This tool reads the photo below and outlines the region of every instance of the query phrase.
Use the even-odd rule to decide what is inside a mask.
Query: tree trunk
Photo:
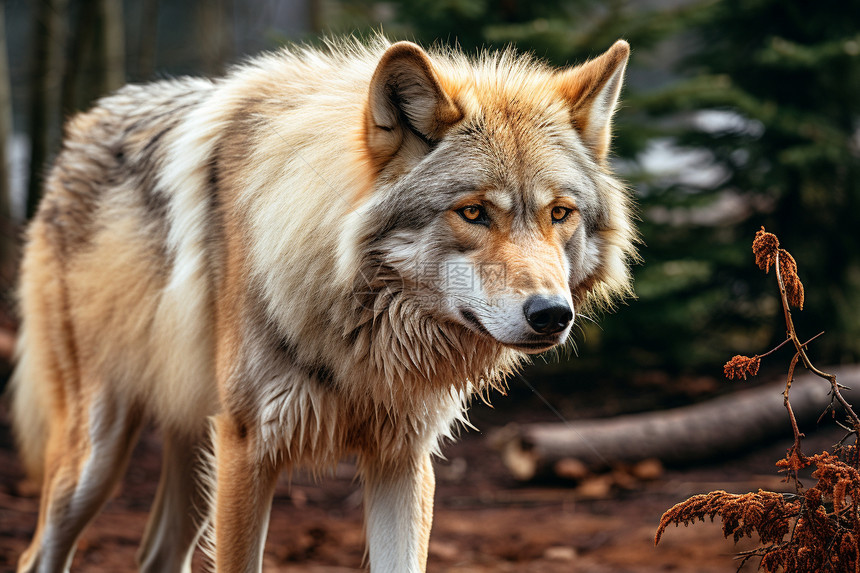
[[[233,42],[231,4],[228,0],[212,0],[205,2],[199,2],[197,8],[197,25],[198,43],[200,47],[204,73],[211,76],[223,73],[225,66],[233,58]]]
[[[66,0],[36,0],[34,12],[34,48],[32,53],[34,59],[31,65],[29,134],[31,141],[31,147],[27,199],[27,219],[34,215],[40,199],[44,165],[56,146],[59,139],[59,131],[60,88],[64,62],[63,54],[66,32],[66,20],[67,4]]]
[[[99,96],[108,94],[120,88],[126,83],[125,62],[125,32],[122,0],[99,0],[99,27],[100,49],[96,55],[99,66],[103,71],[102,82],[102,92]]]
[[[89,76],[92,72],[90,54],[94,48],[97,13],[95,2],[91,0],[72,0],[74,21],[70,34],[68,49],[68,55],[63,75],[62,87],[61,108],[64,114],[71,114],[80,109],[97,93],[94,78]],[[82,75],[84,80],[80,82]]]
[[[650,412],[607,419],[574,421],[569,423],[549,423],[509,426],[496,432],[490,439],[500,450],[505,463],[516,479],[527,480],[537,476],[563,473],[562,468],[573,463],[595,470],[655,458],[666,464],[682,464],[740,453],[767,440],[792,434],[782,395],[784,381],[757,388],[740,391],[699,404],[666,411]],[[829,382],[809,374],[797,376],[791,388],[790,401],[799,425],[811,427],[829,404]],[[860,388],[860,366],[827,371],[836,373],[841,384]],[[860,397],[860,392],[844,391],[847,399]]]
[[[121,0],[77,0],[76,5],[76,18],[69,49],[69,56],[63,80],[63,89],[62,108],[65,114],[70,114],[90,107],[95,100],[117,89],[125,84],[125,39]]]
[[[14,286],[17,269],[16,258],[16,246],[19,235],[17,222],[12,212],[11,179],[9,155],[12,138],[12,119],[10,85],[6,45],[4,4],[0,2],[0,364],[11,350],[10,342],[13,341],[3,320],[3,316],[14,317]]]
[[[310,32],[315,35],[319,35],[323,32],[325,19],[323,0],[308,0],[307,2],[309,15],[309,24]]]
[[[142,0],[140,23],[138,27],[136,79],[138,81],[148,81],[154,76],[156,68],[158,17],[158,0]]]
[[[12,131],[12,117],[8,62],[6,47],[4,4],[0,2],[0,224],[6,228],[11,227],[12,216],[11,201],[11,175],[9,169],[9,159]],[[0,262],[4,259],[7,237],[0,235]]]

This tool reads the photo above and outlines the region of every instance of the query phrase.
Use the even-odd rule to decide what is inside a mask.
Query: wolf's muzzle
[[[573,318],[573,311],[562,297],[536,295],[529,298],[525,303],[523,308],[526,319],[531,328],[537,333],[546,335],[559,333],[566,329]]]

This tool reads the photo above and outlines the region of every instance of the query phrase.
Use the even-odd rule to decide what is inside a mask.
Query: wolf
[[[378,39],[368,42],[342,41],[321,48],[295,47],[257,57],[216,80],[185,78],[125,87],[68,121],[62,147],[47,178],[43,200],[28,230],[19,288],[22,320],[12,398],[14,426],[25,467],[43,483],[38,522],[32,543],[19,560],[19,572],[66,571],[82,528],[96,515],[123,474],[142,424],[154,422],[164,435],[162,477],[137,559],[141,572],[187,571],[203,530],[213,539],[214,565],[221,572],[260,571],[273,491],[280,471],[303,467],[323,474],[345,456],[354,456],[363,488],[370,571],[377,573],[425,571],[434,495],[433,456],[465,416],[470,397],[499,387],[528,357],[565,343],[576,316],[588,305],[608,305],[631,292],[629,269],[636,243],[630,192],[612,175],[608,159],[612,124],[630,48],[621,39],[602,55],[575,67],[556,69],[512,50],[468,56],[455,50]]]

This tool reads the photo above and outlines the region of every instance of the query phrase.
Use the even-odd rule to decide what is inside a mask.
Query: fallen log
[[[668,465],[700,461],[737,454],[765,441],[791,434],[791,428],[783,400],[784,380],[753,389],[743,390],[702,403],[669,410],[591,420],[506,426],[490,435],[491,443],[500,451],[505,464],[516,479],[527,480],[543,475],[571,475],[571,467],[582,467],[591,472],[653,459]],[[797,376],[791,387],[790,401],[801,430],[811,428],[830,403],[828,383],[810,374],[803,373]],[[860,388],[860,365],[828,370],[836,374],[841,385]],[[843,391],[849,402],[860,397],[860,391]]]

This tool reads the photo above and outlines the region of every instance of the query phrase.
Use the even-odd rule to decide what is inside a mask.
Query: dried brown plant
[[[726,538],[732,536],[735,542],[754,533],[759,535],[763,543],[780,543],[789,530],[789,522],[785,518],[797,513],[797,503],[788,501],[782,494],[761,490],[756,493],[732,494],[719,490],[704,494],[696,495],[670,509],[663,515],[655,537],[655,544],[659,542],[666,528],[672,523],[689,525],[697,520],[702,521],[708,516],[712,521],[716,515],[721,515],[723,533]]]
[[[797,274],[797,265],[792,255],[783,249],[779,249],[778,253],[779,257],[779,269],[782,276],[788,301],[790,305],[802,310],[804,301],[804,288]]]
[[[766,272],[769,272],[770,267],[775,265],[779,248],[779,243],[778,238],[774,234],[766,232],[763,226],[755,235],[752,247],[754,253],[757,266]]]
[[[784,283],[788,300],[791,305],[802,310],[804,299],[804,289],[797,273],[797,265],[791,254],[784,249],[779,248],[780,243],[776,235],[767,232],[763,226],[756,234],[752,246],[757,266],[768,273],[771,266],[777,267]]]
[[[732,536],[736,543],[741,537],[758,535],[760,547],[739,554],[741,566],[750,559],[760,558],[760,569],[770,573],[802,573],[823,571],[860,573],[860,453],[857,443],[860,420],[842,395],[835,376],[821,371],[813,365],[806,352],[808,344],[820,335],[802,343],[796,334],[789,307],[803,309],[804,289],[799,277],[796,261],[786,250],[779,248],[778,238],[763,228],[756,233],[753,248],[756,264],[767,273],[772,265],[776,272],[787,332],[787,339],[770,351],[752,357],[737,355],[724,365],[724,374],[731,380],[757,375],[761,359],[789,343],[795,347],[795,353],[790,363],[783,396],[795,442],[776,465],[794,485],[796,493],[788,494],[760,490],[756,493],[734,494],[718,491],[694,496],[663,513],[655,538],[656,545],[670,524],[680,525],[720,515],[724,537]],[[795,368],[799,364],[830,383],[831,403],[828,409],[834,410],[839,404],[847,419],[841,426],[848,430],[847,435],[830,450],[808,457],[801,452],[801,441],[804,436],[799,429],[789,399]],[[798,472],[814,465],[815,485],[806,490],[798,479]],[[844,445],[851,436],[854,440],[854,445]]]
[[[747,376],[754,376],[758,373],[761,357],[757,355],[752,357],[737,355],[724,365],[724,373],[727,379],[742,379],[746,380]]]

